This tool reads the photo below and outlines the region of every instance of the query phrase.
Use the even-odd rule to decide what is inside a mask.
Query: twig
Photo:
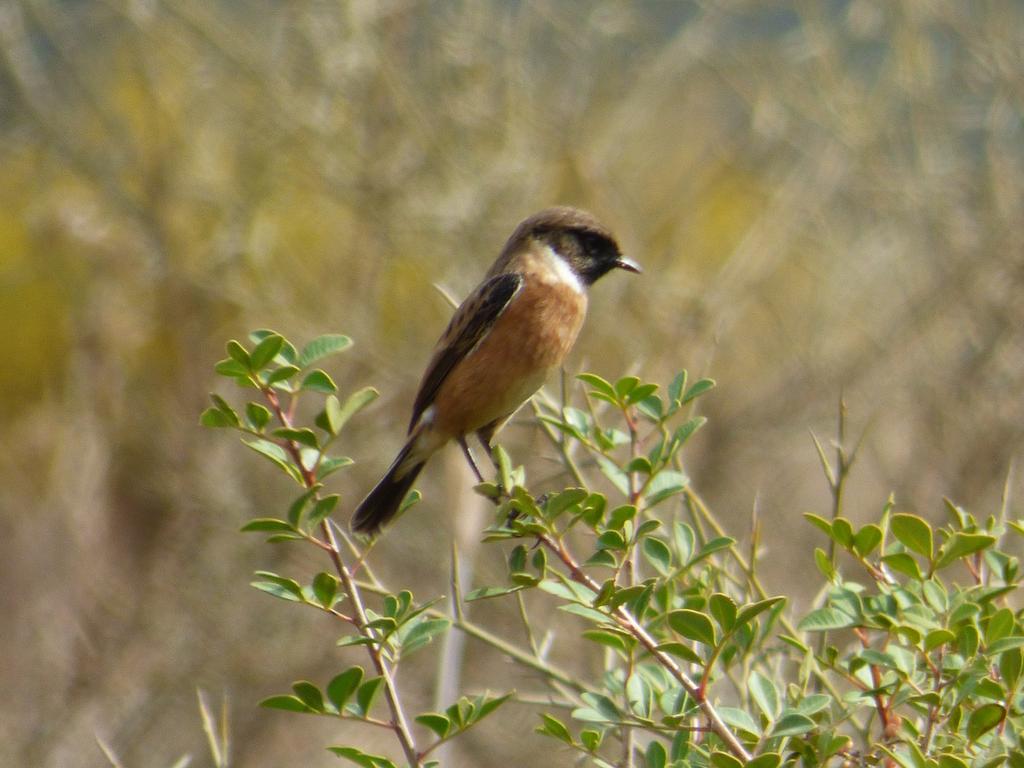
[[[371,640],[366,647],[372,663],[382,682],[385,698],[392,717],[391,726],[404,752],[409,765],[417,768],[423,764],[403,711],[391,671],[384,659],[382,650],[373,633],[367,627],[368,621],[357,584],[343,561],[336,536],[329,522],[325,518],[320,525],[331,561],[354,610],[352,624],[361,635]],[[307,488],[314,488],[317,484],[316,474],[304,465],[298,445],[293,440],[284,440],[283,444],[299,471]],[[261,390],[275,415],[283,426],[291,428],[291,420],[282,408],[276,392],[271,387],[261,386]]]
[[[745,762],[751,761],[752,756],[724,722],[713,704],[706,698],[698,685],[684,672],[673,658],[659,649],[658,643],[625,607],[620,606],[611,613],[612,619],[637,639],[651,655],[684,689],[697,703],[710,725],[712,731],[721,738],[733,755]],[[599,586],[585,574],[565,547],[563,542],[555,540],[547,534],[541,534],[538,538],[567,568],[572,579],[596,593],[600,590]]]

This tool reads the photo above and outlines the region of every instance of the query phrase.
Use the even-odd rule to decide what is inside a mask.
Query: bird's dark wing
[[[410,433],[425,411],[434,400],[441,386],[453,368],[482,341],[523,284],[523,276],[513,273],[505,273],[491,277],[478,287],[458,308],[438,344],[422,379],[414,404],[409,429]]]

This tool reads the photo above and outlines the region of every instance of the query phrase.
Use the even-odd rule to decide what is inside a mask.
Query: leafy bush
[[[464,733],[517,695],[514,691],[463,696],[442,711],[410,713],[394,674],[408,656],[448,631],[465,632],[543,676],[558,707],[539,707],[537,730],[597,766],[664,766],[899,765],[907,768],[1024,765],[1019,734],[1024,723],[1024,629],[1014,603],[1020,563],[1003,548],[1006,536],[1024,534],[1024,526],[1001,515],[982,520],[947,501],[948,523],[937,530],[919,516],[896,512],[890,497],[875,521],[857,528],[842,513],[842,486],[853,460],[840,439],[834,464],[817,444],[834,499],[831,516],[805,515],[827,541],[813,556],[825,581],[820,603],[797,621],[783,596],[768,595],[759,579],[756,539],[749,555],[740,551],[687,481],[680,453],[704,422],[692,407],[715,383],[678,374],[665,389],[630,375],[612,383],[592,374],[580,375],[582,407],[534,401],[538,420],[574,481],[572,487],[539,497],[530,491],[524,467],[514,466],[501,447],[494,449],[499,477],[476,488],[496,505],[494,522],[483,535],[507,565],[506,582],[448,596],[450,611],[379,583],[369,567],[373,543],[353,539],[333,519],[339,496],[325,491],[324,480],[353,462],[330,452],[346,422],[377,397],[371,388],[340,398],[331,376],[314,364],[351,344],[343,335],[322,336],[299,350],[276,332],[253,332],[250,349],[232,340],[216,371],[259,396],[238,410],[217,394],[200,419],[207,426],[239,430],[245,442],[298,486],[297,497],[281,517],[253,519],[242,530],[266,534],[270,542],[302,542],[323,551],[327,567],[307,584],[270,571],[257,572],[256,589],[334,616],[345,631],[338,644],[364,647],[368,663],[342,670],[323,685],[298,680],[290,692],[264,700],[265,707],[350,721],[391,731],[406,765],[431,766],[436,747]],[[587,680],[552,665],[536,643],[519,592],[532,590],[585,623],[579,637],[557,637],[558,642],[592,644],[605,652],[604,674]],[[467,601],[498,600],[523,617],[529,642],[521,647],[466,619],[462,607]],[[328,749],[361,767],[384,768],[398,763],[349,743]],[[324,398],[312,425],[295,423],[296,403],[306,395]]]

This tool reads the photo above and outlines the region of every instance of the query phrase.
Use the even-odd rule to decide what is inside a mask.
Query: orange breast
[[[502,314],[483,341],[453,369],[442,385],[435,400],[435,427],[441,432],[453,437],[473,432],[492,422],[509,416],[541,386],[551,370],[560,364],[574,343],[585,317],[587,297],[574,287],[547,275],[527,274],[522,288]]]

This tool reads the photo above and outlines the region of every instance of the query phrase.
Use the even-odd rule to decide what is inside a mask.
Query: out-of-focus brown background
[[[755,502],[766,525],[763,557],[772,589],[797,594],[813,574],[804,510],[826,511],[829,499],[807,431],[829,437],[840,391],[849,402],[851,436],[869,430],[849,491],[847,513],[859,520],[876,513],[891,490],[900,506],[938,519],[945,494],[982,516],[994,512],[1024,432],[1024,12],[1017,2],[834,0],[827,2],[484,2],[200,0],[0,0],[0,322],[3,449],[0,453],[0,765],[44,767],[103,766],[97,734],[130,766],[169,766],[184,754],[207,766],[194,689],[229,695],[234,766],[336,765],[322,747],[349,737],[333,723],[256,709],[254,702],[303,676],[323,682],[344,665],[333,625],[247,587],[254,568],[310,572],[316,557],[235,533],[247,517],[276,513],[293,491],[267,464],[226,436],[196,426],[206,398],[225,339],[270,326],[300,342],[320,332],[350,333],[358,346],[327,366],[344,391],[372,383],[383,397],[352,425],[343,449],[360,464],[332,478],[346,514],[397,448],[418,374],[450,311],[432,282],[461,297],[474,285],[518,219],[553,202],[583,205],[603,216],[647,272],[611,276],[593,289],[591,317],[569,365],[611,376],[637,371],[664,383],[681,366],[720,382],[701,407],[711,421],[687,449],[694,483],[742,540]],[[432,464],[421,485],[428,499],[379,546],[381,569],[393,585],[414,584],[421,599],[446,592],[450,502],[466,493],[458,455]],[[451,765],[570,764],[539,737],[507,737],[493,726],[461,745]],[[466,688],[505,678],[530,691],[499,656],[469,644]],[[435,647],[405,675],[414,701],[428,708]],[[503,723],[529,734],[534,715],[508,704]],[[503,437],[513,453],[529,439],[528,418]]]

